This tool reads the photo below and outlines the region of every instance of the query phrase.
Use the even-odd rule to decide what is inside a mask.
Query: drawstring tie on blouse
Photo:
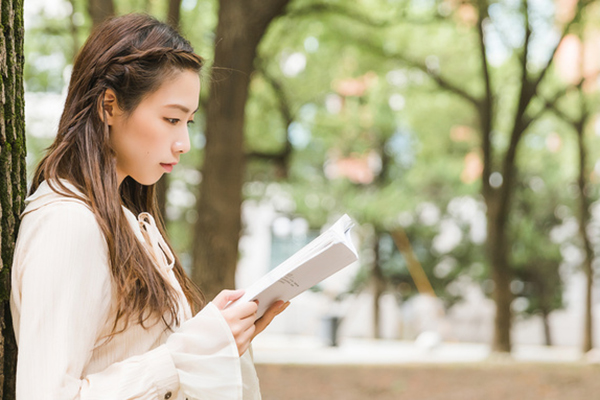
[[[192,311],[177,279],[172,272],[174,266],[175,260],[174,256],[161,234],[156,225],[155,220],[152,215],[146,212],[142,212],[137,217],[141,232],[145,242],[144,246],[154,260],[159,271],[164,278],[168,282],[176,289],[181,300],[180,316],[182,322],[192,317]]]
[[[146,212],[138,214],[138,221],[141,232],[147,245],[146,247],[149,252],[156,262],[160,270],[166,275],[173,269],[174,263],[174,257],[169,247],[164,240],[157,227],[154,219],[152,215]]]

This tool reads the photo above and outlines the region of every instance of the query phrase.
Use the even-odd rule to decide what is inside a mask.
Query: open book
[[[243,296],[234,303],[258,300],[259,304],[257,315],[259,319],[269,307],[278,300],[287,301],[315,285],[358,259],[357,252],[351,240],[350,231],[354,224],[350,217],[345,214],[332,226],[285,261],[265,275],[248,288]]]

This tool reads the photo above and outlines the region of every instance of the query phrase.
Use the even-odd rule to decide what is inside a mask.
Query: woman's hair
[[[157,90],[166,79],[178,71],[191,70],[199,73],[202,66],[202,58],[194,53],[190,43],[169,26],[147,15],[131,14],[106,20],[94,30],[75,60],[63,113],[61,117],[56,138],[36,169],[30,193],[31,195],[45,179],[54,190],[86,202],[94,213],[108,245],[110,266],[117,300],[117,312],[112,334],[125,329],[130,321],[136,321],[142,325],[151,317],[162,318],[169,327],[180,323],[178,316],[178,295],[174,288],[163,278],[129,224],[122,208],[122,203],[136,214],[148,212],[156,217],[159,230],[166,240],[165,229],[157,203],[154,185],[144,186],[127,176],[119,187],[116,170],[116,157],[109,141],[109,129],[103,102],[105,90],[112,89],[116,95],[118,106],[129,116],[145,97]],[[174,272],[191,307],[201,307],[203,302],[201,292],[186,275],[179,260],[175,257]],[[82,198],[62,184],[59,179],[66,179],[87,197]]]

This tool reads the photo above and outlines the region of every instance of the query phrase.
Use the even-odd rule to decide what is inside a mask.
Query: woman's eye
[[[166,121],[173,125],[175,125],[180,121],[179,119],[171,118],[165,118]]]
[[[195,123],[195,121],[193,120],[191,120],[186,122],[188,123],[186,124],[190,125]]]

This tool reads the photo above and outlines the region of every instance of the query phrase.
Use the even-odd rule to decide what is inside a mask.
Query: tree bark
[[[488,18],[487,1],[483,0],[479,3],[478,18],[478,30],[480,54],[486,91],[485,97],[479,105],[479,113],[482,137],[482,150],[484,161],[482,180],[482,194],[487,207],[487,254],[491,268],[491,275],[495,285],[493,295],[496,306],[494,334],[492,349],[498,352],[511,352],[511,305],[513,297],[509,287],[513,274],[508,255],[511,243],[506,227],[510,212],[516,174],[516,156],[519,144],[525,132],[533,121],[541,115],[528,116],[526,112],[531,102],[538,94],[539,86],[550,67],[553,61],[558,44],[553,49],[552,57],[535,78],[529,75],[528,64],[529,44],[532,33],[529,21],[528,2],[522,2],[525,34],[524,42],[520,56],[520,89],[517,107],[513,116],[513,125],[510,135],[510,142],[507,150],[501,160],[500,170],[502,174],[502,183],[497,187],[492,187],[490,180],[493,169],[492,144],[491,140],[495,102],[491,84],[484,34],[484,26]],[[563,30],[559,44],[567,33],[570,25],[575,21],[575,17]],[[581,12],[581,8],[577,8],[577,16]]]
[[[578,177],[579,197],[579,234],[584,251],[583,269],[586,276],[586,292],[584,318],[583,346],[582,349],[585,353],[593,348],[593,318],[592,307],[593,303],[592,299],[593,293],[594,272],[592,263],[594,256],[591,244],[586,231],[587,225],[590,218],[589,207],[589,202],[586,193],[586,163],[587,155],[584,137],[584,117],[577,126],[577,133],[579,156],[579,173]]]
[[[549,313],[546,309],[542,310],[542,317],[544,329],[545,346],[552,346],[552,339],[550,326],[549,319]]]
[[[73,11],[69,19],[70,26],[70,30],[72,41],[72,57],[71,59],[73,63],[79,50],[78,32],[78,28],[74,21],[73,16],[75,13],[76,7],[75,0],[69,0]]]
[[[584,314],[584,327],[582,348],[583,352],[587,352],[593,348],[593,298],[594,271],[593,267],[594,251],[587,234],[587,228],[590,218],[590,201],[586,193],[587,180],[586,176],[587,152],[584,135],[586,126],[589,120],[591,113],[584,94],[583,87],[585,76],[583,69],[584,61],[586,55],[583,46],[580,50],[580,55],[581,59],[579,67],[580,73],[582,78],[577,85],[581,113],[578,119],[573,119],[556,107],[556,103],[549,106],[557,116],[572,126],[577,136],[577,140],[579,156],[578,181],[579,196],[578,211],[579,235],[584,252],[583,269],[586,279]],[[582,28],[580,26],[579,39],[583,42]]]
[[[507,255],[507,242],[506,233],[503,220],[508,215],[500,215],[499,210],[498,197],[485,198],[488,214],[487,219],[488,223],[487,228],[487,247],[488,259],[491,265],[491,276],[494,283],[493,298],[496,308],[494,327],[494,333],[492,345],[492,350],[498,352],[510,352],[511,348],[511,336],[510,336],[512,320],[511,306],[512,298],[512,293],[510,292],[511,270],[508,264]]]
[[[115,15],[115,9],[113,0],[88,0],[88,13],[92,19],[93,27],[96,26],[107,18]]]
[[[167,23],[176,28],[179,28],[180,24],[180,12],[182,0],[169,0],[168,5],[168,10]]]
[[[24,109],[23,65],[24,61],[23,44],[23,0],[1,0],[0,12],[3,28],[0,32],[0,236],[1,246],[0,269],[0,327],[0,399],[15,399],[16,358],[17,350],[9,304],[10,282],[10,271],[20,214],[26,194],[26,182]]]
[[[282,83],[272,76],[262,65],[261,60],[255,61],[256,69],[270,85],[278,100],[278,104],[281,115],[285,123],[284,140],[284,144],[280,151],[270,152],[262,152],[254,151],[246,153],[246,160],[263,160],[271,162],[275,168],[275,175],[277,179],[288,179],[290,161],[293,148],[289,137],[288,128],[295,119],[288,97],[285,92]]]
[[[162,220],[166,223],[167,219],[166,210],[167,195],[170,179],[168,174],[164,174],[160,180],[157,183],[155,188],[158,206],[162,216]],[[168,10],[167,23],[178,30],[180,24],[180,14],[181,0],[168,0]]]
[[[167,220],[166,209],[167,198],[167,194],[169,183],[169,175],[164,174],[161,178],[156,184],[155,189],[158,206],[160,212],[163,220],[166,224]]]
[[[484,26],[488,17],[486,2],[480,2],[478,12],[478,21],[477,25],[479,49],[481,61],[482,76],[485,86],[485,95],[479,103],[477,109],[482,137],[481,146],[483,160],[482,183],[481,189],[487,210],[487,231],[486,250],[491,269],[491,277],[494,283],[493,299],[496,306],[492,347],[493,351],[504,352],[510,352],[511,344],[510,332],[511,328],[511,311],[510,306],[512,299],[510,288],[511,275],[507,257],[507,249],[508,247],[505,226],[509,211],[510,191],[511,178],[499,188],[492,187],[490,181],[493,170],[493,147],[491,139],[495,104],[490,71],[487,59],[487,51],[484,36]],[[504,165],[511,166],[504,173],[513,173],[514,168],[507,154]],[[520,112],[524,98],[520,98]],[[521,115],[517,114],[514,121],[518,121]],[[514,144],[515,151],[518,140]]]
[[[373,337],[380,340],[381,336],[380,300],[385,290],[386,283],[380,263],[380,252],[379,245],[381,237],[380,233],[375,233],[375,242],[373,248],[375,256],[373,263],[371,272],[373,288],[374,288],[373,303]]]
[[[192,277],[210,300],[223,288],[233,288],[238,254],[238,244],[241,227],[241,208],[245,158],[243,140],[245,107],[251,74],[254,70],[254,62],[257,46],[271,21],[283,12],[289,0],[221,0],[215,41],[214,72],[209,94],[207,114],[205,158],[202,173],[203,178],[198,203],[198,219],[194,231],[193,270]]]

